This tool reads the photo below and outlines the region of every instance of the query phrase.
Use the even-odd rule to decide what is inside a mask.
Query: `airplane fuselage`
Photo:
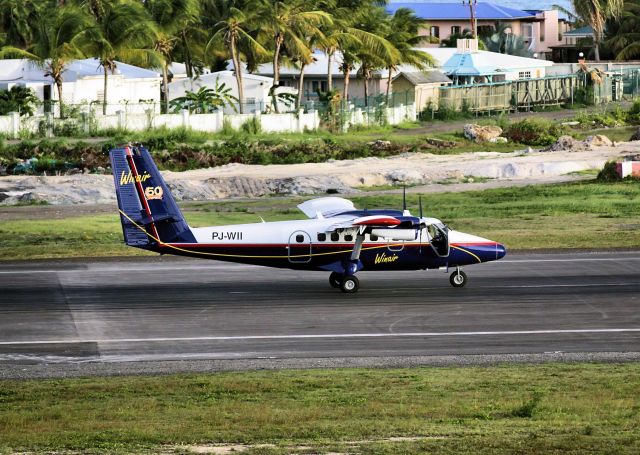
[[[330,232],[332,227],[340,220],[340,215],[332,218],[271,222],[196,228],[191,228],[196,243],[166,243],[152,245],[148,248],[162,253],[211,258],[218,260],[304,270],[342,270],[344,261],[348,261],[353,250],[358,228],[342,229],[338,232]],[[448,231],[450,249],[449,256],[440,257],[431,245],[431,236],[426,227],[419,230],[411,229],[413,240],[390,240],[371,234],[366,234],[359,259],[361,263],[359,270],[412,270],[462,266],[495,260],[504,256],[504,247],[497,242],[455,230]],[[432,223],[435,219],[425,219]],[[353,217],[346,216],[345,221]]]

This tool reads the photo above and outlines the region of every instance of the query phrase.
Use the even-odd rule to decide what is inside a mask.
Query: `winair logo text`
[[[387,263],[391,263],[395,262],[399,259],[399,255],[393,254],[392,256],[388,256],[384,253],[380,253],[382,254],[376,254],[376,256],[374,262],[376,264]]]
[[[126,174],[123,170],[120,179],[120,186],[125,185],[130,183],[139,182],[141,183],[146,181],[147,180],[152,177],[146,171],[141,175],[135,176],[135,178],[130,170],[128,174]]]
[[[238,231],[234,232],[213,232],[212,235],[212,240],[216,240],[220,241],[225,240],[242,240],[243,238],[243,233]]]

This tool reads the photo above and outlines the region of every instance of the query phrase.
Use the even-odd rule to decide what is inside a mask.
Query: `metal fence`
[[[586,104],[602,104],[640,97],[640,68],[620,70],[614,73],[607,73],[600,83],[594,83],[588,74],[577,74],[491,83],[440,87],[438,96],[421,114],[422,118],[434,117],[438,111],[442,114],[448,111],[459,112],[464,111],[478,114],[524,110],[530,110],[535,108],[577,103]]]

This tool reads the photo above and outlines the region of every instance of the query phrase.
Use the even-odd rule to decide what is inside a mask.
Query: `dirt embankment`
[[[182,172],[163,172],[165,178],[178,200],[205,200],[235,197],[255,197],[267,195],[306,195],[330,193],[348,194],[358,192],[359,188],[383,185],[409,185],[412,191],[430,192],[441,191],[457,191],[475,188],[567,181],[581,178],[576,173],[592,169],[601,169],[605,162],[626,155],[640,153],[640,142],[629,142],[608,146],[544,152],[530,149],[508,153],[480,152],[457,155],[435,155],[427,153],[414,153],[386,158],[369,158],[289,165],[253,165],[231,164],[213,168]],[[9,176],[0,178],[0,204],[9,205],[18,203],[43,201],[52,204],[98,204],[114,202],[113,177],[108,175],[79,174],[68,176]]]

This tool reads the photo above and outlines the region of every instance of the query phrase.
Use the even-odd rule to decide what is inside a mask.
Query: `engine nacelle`
[[[409,241],[415,240],[417,236],[417,230],[413,229],[391,229],[377,228],[371,230],[371,234],[388,240],[395,241],[400,241],[404,240]]]

